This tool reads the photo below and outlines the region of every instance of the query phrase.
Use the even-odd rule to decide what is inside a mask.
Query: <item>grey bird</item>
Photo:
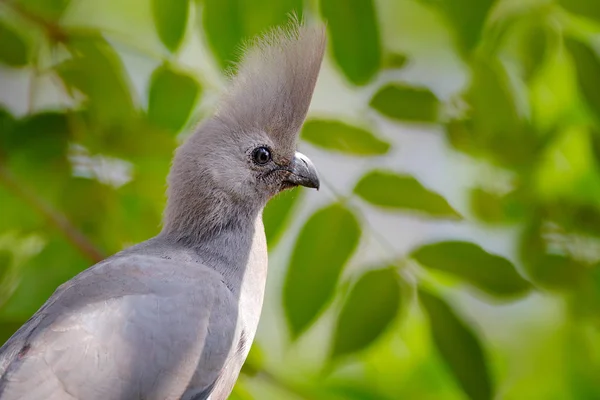
[[[320,187],[316,169],[308,158],[295,150],[299,131],[306,116],[322,61],[325,45],[325,33],[321,26],[293,24],[291,28],[275,30],[250,46],[214,114],[205,120],[176,152],[168,180],[168,196],[162,231],[155,237],[118,253],[84,271],[58,288],[50,298],[0,349],[0,400],[58,400],[167,399],[222,400],[229,396],[254,339],[262,307],[267,271],[267,250],[261,213],[268,200],[281,191],[295,186]]]

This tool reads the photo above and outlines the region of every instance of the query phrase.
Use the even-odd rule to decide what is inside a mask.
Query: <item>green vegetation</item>
[[[340,116],[310,114],[302,132],[302,143],[330,156],[355,160],[363,169],[342,194],[332,189],[328,202],[302,215],[309,194],[296,190],[278,196],[263,214],[271,252],[279,252],[270,268],[286,272],[280,281],[269,281],[276,323],[260,329],[283,331],[277,344],[259,334],[234,394],[233,399],[387,400],[398,399],[600,399],[600,3],[596,0],[259,0],[0,0],[0,341],[4,341],[39,308],[57,286],[104,257],[159,232],[168,167],[176,145],[213,106],[222,78],[234,69],[245,41],[273,26],[285,23],[291,14],[327,20],[329,39],[327,66],[363,102],[362,110],[350,120]],[[463,194],[464,207],[410,173],[382,166],[381,160],[398,157],[396,141],[382,133],[381,124],[443,138],[451,154],[480,166]],[[489,232],[508,232],[510,250],[503,254],[462,238],[435,237],[400,253],[389,248],[403,235],[385,237],[366,214],[401,215],[428,223],[460,224]],[[414,77],[414,61],[420,67],[447,62],[448,80],[464,77],[465,83],[450,93]],[[368,239],[385,248],[377,262],[362,262],[361,247]],[[400,36],[396,21],[413,21],[411,35]],[[449,36],[452,46],[432,46],[432,38]],[[308,348],[324,349],[314,359],[302,353]],[[446,180],[459,184],[460,177],[448,176]],[[398,234],[411,228],[399,225]]]

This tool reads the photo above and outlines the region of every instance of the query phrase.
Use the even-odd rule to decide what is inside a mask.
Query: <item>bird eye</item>
[[[268,148],[264,147],[259,147],[253,150],[252,156],[253,160],[256,164],[263,165],[267,163],[272,159],[270,150]]]

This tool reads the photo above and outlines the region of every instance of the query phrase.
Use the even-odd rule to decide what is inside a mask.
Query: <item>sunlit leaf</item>
[[[28,64],[29,54],[30,51],[27,43],[15,30],[0,22],[0,62],[11,67],[22,67]]]
[[[400,306],[401,294],[397,272],[392,268],[370,271],[364,274],[353,287],[340,313],[335,330],[331,354],[333,358],[351,354],[365,349],[382,335],[397,315]]]
[[[68,43],[68,48],[73,57],[65,61],[55,68],[69,89],[75,89],[87,96],[87,104],[96,124],[110,125],[116,123],[128,122],[135,113],[134,107],[128,83],[125,77],[123,65],[113,48],[103,39],[99,36],[76,36],[71,38]]]
[[[271,199],[265,208],[263,214],[263,222],[268,245],[270,250],[274,248],[284,232],[292,213],[302,196],[302,189],[296,188],[284,192]]]
[[[600,59],[595,51],[588,45],[580,41],[568,38],[565,38],[565,43],[567,48],[571,54],[576,68],[578,81],[580,90],[591,109],[600,117],[600,92],[597,87],[600,87]]]
[[[222,68],[233,67],[235,62],[239,60],[242,53],[241,47],[244,41],[262,33],[275,26],[285,25],[292,13],[301,18],[303,9],[303,0],[202,0],[203,8],[202,13],[204,30],[211,48]]]
[[[437,122],[439,114],[439,102],[436,96],[429,90],[425,88],[420,88],[397,84],[393,84],[380,89],[371,100],[370,106],[386,116],[397,120],[411,122]]]
[[[419,299],[429,317],[433,340],[442,358],[468,397],[473,400],[487,400],[493,398],[493,383],[488,368],[485,355],[481,344],[474,331],[464,322],[460,319],[445,301],[423,290],[419,290]]]
[[[568,250],[556,242],[552,243],[551,225],[545,224],[539,219],[535,219],[527,226],[520,239],[518,251],[526,272],[530,278],[532,282],[547,289],[555,290],[575,288],[585,279],[586,273],[586,267],[580,262],[574,259]]]
[[[496,0],[422,0],[422,1],[435,7],[444,15],[450,25],[454,30],[459,49],[467,56],[479,43],[481,39],[485,23],[489,12]]]
[[[356,85],[362,85],[368,83],[378,71],[381,65],[381,48],[377,18],[374,4],[372,0],[320,0],[321,12],[327,23],[334,58],[348,80]]]
[[[538,196],[547,201],[566,200],[582,204],[597,205],[600,200],[600,176],[595,169],[595,161],[592,147],[590,131],[583,125],[567,125],[565,129],[556,133],[545,147],[535,166],[532,187]]]
[[[184,127],[192,111],[201,92],[201,88],[198,82],[191,76],[174,70],[167,65],[162,65],[157,68],[152,75],[150,86],[148,110],[148,119],[157,126],[162,127],[177,132]]]
[[[377,155],[384,154],[390,149],[390,144],[382,140],[367,130],[346,124],[340,121],[326,120],[311,120],[305,123],[302,132],[302,139],[323,148],[353,155]]]
[[[154,21],[158,34],[163,44],[172,52],[176,51],[179,47],[184,36],[186,29],[189,6],[189,0],[152,0],[152,9]]]
[[[574,13],[587,18],[595,19],[596,21],[600,21],[600,6],[596,0],[559,0],[559,4],[565,9],[570,12]]]
[[[301,230],[293,251],[283,289],[283,301],[285,313],[291,332],[292,337],[296,338],[308,328],[332,298],[343,268],[358,245],[361,233],[360,225],[353,214],[349,210],[338,204],[333,204],[316,212],[309,219]]]
[[[417,211],[424,214],[435,217],[460,218],[462,217],[455,211],[442,196],[425,188],[413,177],[406,175],[400,175],[392,172],[375,170],[368,173],[362,177],[355,187],[354,192],[364,200],[374,205],[391,209]]]
[[[453,275],[473,285],[494,297],[503,298],[521,296],[525,294],[531,289],[531,285],[520,276],[511,262],[499,256],[488,253],[479,246],[473,243],[456,241],[447,241],[424,245],[412,252],[412,257],[427,269],[442,271]]]
[[[72,0],[16,0],[15,2],[29,12],[37,16],[47,20],[58,20],[64,13],[70,4]]]

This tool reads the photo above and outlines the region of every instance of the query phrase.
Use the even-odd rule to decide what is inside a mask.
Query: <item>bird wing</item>
[[[89,399],[178,399],[187,391],[203,392],[214,384],[226,366],[239,332],[236,301],[218,273],[201,265],[182,265],[155,257],[141,256],[129,256],[109,259],[85,271],[59,288],[43,307],[0,349],[0,399],[38,400]]]

